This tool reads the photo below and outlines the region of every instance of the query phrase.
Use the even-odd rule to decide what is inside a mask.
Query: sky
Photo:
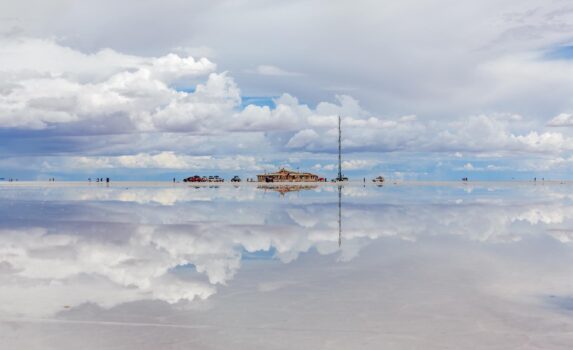
[[[336,176],[337,153],[337,115],[342,116],[344,173],[351,178],[383,176],[393,179],[429,180],[480,179],[571,179],[573,156],[573,3],[559,0],[503,0],[463,1],[444,0],[366,1],[269,1],[259,0],[209,1],[121,1],[24,0],[0,3],[0,178],[81,180],[98,177],[126,180],[165,180],[198,174],[249,177],[281,167],[310,171],[329,178]]]

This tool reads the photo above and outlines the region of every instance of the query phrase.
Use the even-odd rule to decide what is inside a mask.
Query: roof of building
[[[260,174],[264,176],[275,175],[281,175],[285,174],[300,175],[307,175],[316,176],[318,175],[307,172],[299,172],[288,170],[284,168],[282,168],[276,172],[272,173],[262,174]]]

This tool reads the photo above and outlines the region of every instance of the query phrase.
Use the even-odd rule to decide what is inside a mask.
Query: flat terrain
[[[446,349],[570,349],[573,342],[573,190],[567,182],[390,182],[382,187],[368,182],[298,184],[222,183],[118,182],[97,182],[0,182],[0,341],[6,349]]]

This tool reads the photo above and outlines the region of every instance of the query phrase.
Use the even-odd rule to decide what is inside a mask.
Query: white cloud
[[[344,160],[342,163],[342,168],[345,170],[358,170],[371,169],[380,163],[380,161],[375,160],[355,159],[350,160]],[[337,164],[327,164],[325,165],[317,164],[313,167],[318,170],[323,169],[329,171],[331,171],[337,168]]]
[[[291,76],[295,77],[299,76],[303,76],[302,75],[301,73],[291,72],[287,71],[275,66],[271,65],[260,65],[256,67],[256,68],[253,72],[261,75],[272,76],[279,76],[277,77],[284,76],[286,77]]]
[[[163,152],[155,154],[140,153],[135,155],[96,157],[66,157],[63,166],[70,169],[106,169],[115,168],[138,169],[182,169],[197,170],[204,169],[256,171],[263,170],[263,165],[257,162],[256,157],[246,156],[223,157],[203,156],[196,156],[178,155],[173,152]],[[48,164],[47,167],[54,167],[54,165]]]
[[[562,113],[550,120],[547,124],[549,126],[554,127],[573,126],[573,115],[571,114],[566,113]]]
[[[5,84],[4,92],[0,97],[0,126],[26,128],[43,129],[53,124],[62,124],[83,121],[105,125],[109,133],[117,132],[116,119],[127,118],[133,129],[146,131],[159,129],[163,126],[171,127],[168,120],[164,125],[161,112],[187,106],[194,102],[192,113],[187,117],[190,121],[216,114],[220,109],[231,108],[237,103],[238,93],[225,74],[210,74],[205,84],[198,84],[195,93],[179,92],[169,85],[182,79],[193,79],[213,73],[216,65],[205,59],[196,60],[191,57],[185,58],[172,54],[156,58],[127,56],[108,49],[89,55],[59,45],[53,41],[34,39],[5,39],[0,39],[0,72]]]
[[[320,137],[317,132],[311,129],[305,129],[296,133],[288,142],[286,146],[292,148],[298,148],[311,147],[314,142],[318,141],[319,137]]]
[[[111,10],[109,1],[84,1],[80,6],[63,0],[49,7],[37,0],[0,3],[5,20],[0,23],[0,32],[14,32],[14,25],[25,35],[54,37],[85,52],[98,52],[101,48],[110,47],[118,51],[160,56],[174,48],[181,53],[211,57],[209,48],[216,48],[218,62],[236,75],[261,62],[270,63],[270,72],[305,72],[291,84],[258,74],[242,74],[239,80],[246,91],[270,90],[274,93],[289,90],[313,105],[330,97],[323,89],[334,86],[355,88],[352,93],[372,111],[394,115],[412,113],[422,116],[455,118],[460,115],[475,114],[485,110],[498,110],[524,114],[552,115],[572,107],[567,94],[572,80],[567,72],[571,64],[565,60],[547,60],[544,53],[570,40],[573,29],[570,24],[571,11],[563,1],[532,0],[482,1],[478,4],[453,4],[448,0],[437,0],[431,4],[416,0],[397,3],[360,0],[353,4],[341,2],[329,5],[329,11],[323,11],[325,2],[298,1],[294,3],[262,6],[256,1],[245,1],[238,4],[201,3],[194,1],[163,4],[154,0],[141,7],[136,1],[129,0]],[[106,26],[101,25],[100,18],[106,18]],[[333,18],[344,18],[344,25]]]
[[[319,102],[312,108],[286,92],[274,99],[274,107],[251,105],[242,107],[241,90],[229,72],[216,72],[216,65],[209,60],[168,54],[157,57],[126,55],[110,49],[104,49],[89,54],[64,46],[53,40],[4,37],[0,49],[0,129],[34,129],[41,132],[33,135],[56,135],[52,141],[70,142],[53,151],[56,155],[64,151],[74,157],[68,164],[80,165],[82,161],[101,167],[130,167],[183,169],[189,165],[193,168],[196,161],[184,157],[188,154],[211,156],[216,153],[223,158],[231,153],[260,158],[262,150],[275,154],[294,151],[330,155],[337,149],[337,118],[342,116],[343,146],[346,153],[375,152],[420,152],[448,154],[457,157],[469,154],[479,157],[517,156],[567,158],[573,149],[571,138],[562,132],[548,131],[533,120],[514,113],[497,113],[460,116],[455,119],[431,119],[410,114],[391,117],[381,116],[364,109],[355,98],[345,95],[335,96],[335,102]],[[482,71],[490,73],[503,69],[510,57],[496,63],[484,66]],[[567,124],[569,116],[563,113],[547,125]],[[348,169],[369,169],[373,165],[347,164]],[[41,154],[50,148],[39,142],[34,154]],[[537,64],[528,56],[519,60],[525,66]],[[105,140],[83,136],[109,134]],[[556,69],[569,63],[545,63]],[[113,154],[115,158],[97,157],[98,153]],[[72,142],[67,136],[81,136]],[[6,153],[13,153],[20,148],[14,147]],[[326,164],[324,170],[330,171]]]

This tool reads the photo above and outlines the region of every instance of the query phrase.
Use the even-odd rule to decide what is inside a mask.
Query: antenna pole
[[[339,114],[338,119],[338,166],[338,181],[342,181],[343,177],[342,176],[341,155],[341,117]]]

